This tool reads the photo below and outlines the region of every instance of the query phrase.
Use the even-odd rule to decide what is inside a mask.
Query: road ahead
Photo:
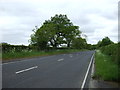
[[[3,82],[2,83],[3,88],[81,88],[82,83],[84,78],[89,64],[92,56],[94,52],[95,51],[82,51],[84,52],[80,52],[68,54],[64,54],[49,56],[37,58],[27,59],[20,61],[6,63],[2,65],[3,72],[2,75]]]

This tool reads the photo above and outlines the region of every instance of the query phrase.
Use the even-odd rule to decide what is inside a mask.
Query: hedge
[[[118,44],[111,44],[100,48],[100,49],[102,52],[103,53],[111,57],[113,61],[119,64],[120,66],[120,43],[116,43]]]

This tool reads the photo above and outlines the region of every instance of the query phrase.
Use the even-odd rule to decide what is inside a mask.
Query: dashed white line
[[[15,72],[17,74],[27,71],[37,68],[39,67],[37,66],[36,66],[26,69]]]
[[[65,59],[58,59],[60,60],[56,60],[59,61],[63,61]]]

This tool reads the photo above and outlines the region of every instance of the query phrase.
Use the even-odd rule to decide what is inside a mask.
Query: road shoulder
[[[108,81],[100,80],[93,78],[95,71],[95,58],[92,65],[91,76],[89,84],[89,90],[93,89],[94,88],[115,88],[113,89],[117,88],[116,89],[120,88],[120,84],[116,83],[117,82],[112,82]]]

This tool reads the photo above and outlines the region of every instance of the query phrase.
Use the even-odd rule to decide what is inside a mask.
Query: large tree
[[[38,47],[36,48],[42,49],[47,48],[45,47],[51,46],[55,48],[56,48],[61,45],[64,44],[65,44],[69,47],[70,47],[72,42],[74,39],[75,38],[79,36],[80,36],[81,32],[80,33],[79,28],[78,26],[74,26],[72,22],[70,22],[70,21],[67,17],[66,15],[61,15],[63,14],[58,15],[56,14],[53,18],[52,16],[50,20],[45,20],[45,22],[43,24],[40,28],[35,28],[37,29],[33,31],[35,32],[31,35],[31,44],[35,45]]]

